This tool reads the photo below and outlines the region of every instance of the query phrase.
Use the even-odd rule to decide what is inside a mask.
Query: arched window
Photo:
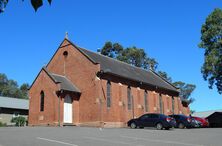
[[[40,111],[44,111],[44,95],[45,97],[44,92],[45,91],[41,91],[40,96]]]
[[[128,110],[131,110],[132,108],[132,103],[131,94],[131,90],[130,85],[127,89],[127,96],[128,106]]]
[[[111,82],[109,81],[107,81],[107,107],[111,107]]]
[[[149,109],[148,104],[148,91],[146,89],[144,92],[144,102],[145,112],[146,112],[150,111],[147,109]]]

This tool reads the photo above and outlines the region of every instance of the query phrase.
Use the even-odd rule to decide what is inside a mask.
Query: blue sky
[[[159,63],[159,70],[165,71],[176,81],[180,80],[189,83],[195,84],[197,87],[192,96],[197,100],[191,105],[191,109],[198,111],[217,109],[222,109],[222,95],[219,95],[215,89],[213,90],[208,89],[208,83],[204,81],[200,72],[201,65],[203,64],[203,49],[199,49],[197,46],[200,41],[200,33],[201,25],[205,22],[205,18],[216,8],[222,8],[222,4],[221,0],[167,0],[157,0],[153,1],[149,0],[92,0],[68,0],[64,1],[58,0],[53,0],[52,7],[48,5],[46,0],[44,6],[39,9],[37,13],[34,12],[29,0],[23,2],[22,0],[10,1],[4,14],[0,14],[0,51],[1,55],[0,68],[0,72],[6,74],[10,78],[17,80],[19,84],[26,82],[30,85],[40,70],[50,59],[64,38],[66,30],[68,31],[70,40],[80,46],[95,51],[103,46],[104,42],[109,41],[118,42],[124,46],[136,46],[145,49],[149,56],[154,57]]]

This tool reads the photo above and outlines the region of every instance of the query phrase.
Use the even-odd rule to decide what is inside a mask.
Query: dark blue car
[[[148,114],[145,114],[138,118],[134,119],[132,119],[127,123],[129,127],[134,128],[138,128],[151,127],[155,127],[159,130],[163,129],[164,128],[168,130],[169,129],[175,126],[176,122],[175,119],[172,118],[168,116],[161,114],[152,113]]]
[[[170,115],[170,117],[174,118],[176,121],[176,127],[181,129],[186,128],[190,128],[195,127],[196,123],[195,122],[191,117],[179,114],[177,115]]]

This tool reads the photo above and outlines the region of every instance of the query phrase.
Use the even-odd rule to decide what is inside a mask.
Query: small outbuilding
[[[214,112],[214,113],[207,117],[206,120],[207,118],[210,124],[210,127],[222,127],[222,112]]]
[[[222,127],[222,110],[211,110],[209,111],[195,112],[196,113],[192,114],[192,116],[201,117],[207,119],[209,121],[210,127]]]
[[[11,126],[9,125],[14,125],[14,123],[11,123],[11,119],[14,117],[20,116],[24,116],[26,119],[28,115],[29,105],[29,100],[25,99],[21,99],[8,97],[4,97],[0,96],[0,122],[2,123],[6,123],[6,125]]]

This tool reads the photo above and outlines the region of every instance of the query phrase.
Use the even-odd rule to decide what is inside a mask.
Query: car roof
[[[145,114],[143,115],[163,115],[165,114],[155,113],[147,113]]]
[[[146,113],[148,114],[143,114],[146,115],[155,115],[167,117],[168,116],[163,114],[157,113]],[[142,115],[142,116],[143,116],[143,115]]]
[[[168,116],[177,116],[184,117],[188,117],[188,116],[181,114],[175,114],[171,115]]]

